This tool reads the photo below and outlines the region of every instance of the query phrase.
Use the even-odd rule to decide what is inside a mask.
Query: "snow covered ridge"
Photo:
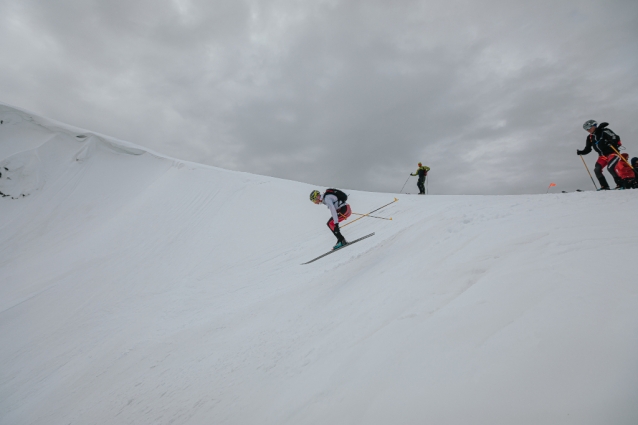
[[[0,107],[0,153],[1,191],[11,194],[0,201],[0,424],[327,424],[638,424],[638,285],[631,267],[638,251],[638,190],[519,196],[409,196],[348,191],[353,212],[366,213],[399,197],[399,201],[374,214],[394,220],[364,218],[343,229],[345,238],[376,235],[309,265],[299,265],[330,249],[335,240],[325,225],[329,211],[308,201],[311,185],[214,168],[175,160],[127,143],[51,121],[7,107]]]
[[[86,131],[48,119],[42,118],[24,111],[4,105],[0,105],[0,136],[3,140],[0,144],[0,196],[16,198],[27,196],[34,191],[41,189],[44,183],[44,179],[40,155],[47,149],[43,146],[53,139],[64,139],[71,140],[74,136],[82,147],[75,156],[75,161],[81,161],[89,157],[95,150],[97,146],[132,155],[140,155],[148,152],[144,148],[119,140],[102,135]]]

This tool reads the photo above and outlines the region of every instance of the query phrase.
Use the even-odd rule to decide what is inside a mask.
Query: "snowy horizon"
[[[326,227],[329,211],[308,201],[310,191],[321,186],[218,168],[175,159],[133,144],[0,104],[0,193],[0,202],[0,424],[328,424],[636,424],[638,420],[638,290],[630,268],[638,251],[637,190],[529,195],[410,195],[346,190],[354,213],[366,213],[397,198],[396,202],[374,214],[393,220],[364,218],[342,229],[349,240],[374,232],[374,236],[308,265],[300,265],[330,249],[335,239]]]

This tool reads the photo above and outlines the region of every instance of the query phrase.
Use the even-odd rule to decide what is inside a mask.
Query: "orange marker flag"
[[[550,183],[550,184],[546,193],[548,193],[548,192],[550,188],[556,186],[556,184],[554,183]]]

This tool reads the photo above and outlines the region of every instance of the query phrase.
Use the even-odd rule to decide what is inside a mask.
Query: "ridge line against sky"
[[[638,109],[638,1],[579,1],[516,3],[501,1],[358,1],[190,1],[186,0],[85,2],[81,1],[6,0],[0,20],[0,45],[4,66],[0,68],[0,101],[70,124],[139,144],[173,157],[225,168],[321,185],[382,192],[397,192],[420,160],[432,168],[428,190],[433,194],[492,194],[543,193],[551,181],[561,190],[591,189],[591,182],[575,151],[584,146],[586,134],[581,127],[585,120],[607,121],[620,136],[631,158],[638,155],[638,130],[634,127]],[[405,189],[416,192],[416,178]],[[585,158],[592,166],[594,154]]]

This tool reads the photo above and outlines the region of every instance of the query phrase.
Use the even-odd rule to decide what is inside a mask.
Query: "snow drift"
[[[374,231],[377,235],[309,265],[299,265],[329,249],[335,241],[325,225],[329,211],[308,201],[310,185],[225,170],[172,159],[125,142],[0,106],[0,227],[0,424],[469,424],[638,424],[638,286],[632,266],[638,252],[637,191],[508,196],[414,196],[348,191],[354,212],[365,213],[398,197],[399,201],[377,213],[393,220],[365,218],[342,229],[350,240]]]

